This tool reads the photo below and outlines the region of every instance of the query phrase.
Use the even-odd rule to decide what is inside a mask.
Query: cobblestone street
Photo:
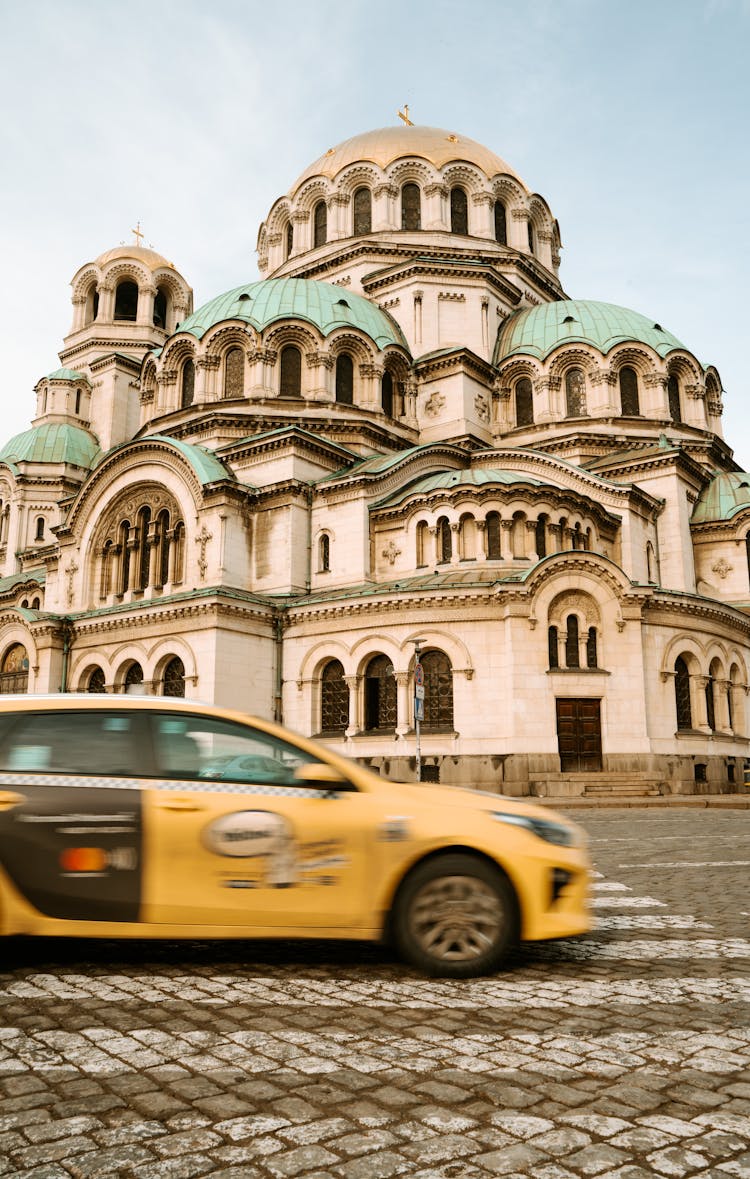
[[[320,943],[314,945],[80,942],[16,944],[0,975],[0,1175],[40,1179],[125,1177],[182,1179],[203,1175],[233,1179],[438,1177],[529,1176],[538,1178],[750,1177],[750,813],[631,809],[573,815],[589,832],[595,868],[595,932],[570,942],[525,947],[512,967],[496,977],[462,982],[423,979],[377,947]]]

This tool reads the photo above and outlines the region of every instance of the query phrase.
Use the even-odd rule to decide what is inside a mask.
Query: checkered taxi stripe
[[[15,789],[25,786],[43,786],[129,790],[155,790],[203,793],[254,795],[277,797],[320,798],[326,789],[305,787],[300,785],[281,786],[277,785],[189,779],[159,779],[46,773],[0,772],[0,789]]]

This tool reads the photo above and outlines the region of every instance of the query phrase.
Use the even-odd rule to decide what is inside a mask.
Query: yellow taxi
[[[95,937],[390,939],[407,962],[435,976],[468,977],[495,970],[517,942],[577,935],[590,929],[587,901],[589,866],[584,835],[573,823],[542,808],[506,797],[455,788],[390,783],[316,743],[270,722],[209,706],[165,698],[59,695],[0,697],[0,934]]]

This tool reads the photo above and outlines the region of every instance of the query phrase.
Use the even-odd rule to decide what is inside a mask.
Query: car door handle
[[[27,797],[19,793],[8,791],[0,791],[0,809],[7,809],[21,804],[27,801]]]
[[[174,798],[167,801],[156,804],[158,808],[171,811],[193,812],[206,809],[203,805],[193,799],[185,798]]]

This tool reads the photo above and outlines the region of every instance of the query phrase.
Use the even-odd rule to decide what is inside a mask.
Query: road
[[[525,948],[511,968],[492,978],[462,982],[425,980],[380,949],[360,945],[172,944],[95,942],[28,943],[0,972],[0,1175],[44,1179],[125,1177],[175,1179],[206,1175],[224,1179],[383,1179],[397,1175],[458,1179],[497,1175],[543,1179],[701,1176],[710,1179],[750,1176],[750,812],[629,809],[574,814],[589,832],[595,867],[596,931],[582,939]]]

